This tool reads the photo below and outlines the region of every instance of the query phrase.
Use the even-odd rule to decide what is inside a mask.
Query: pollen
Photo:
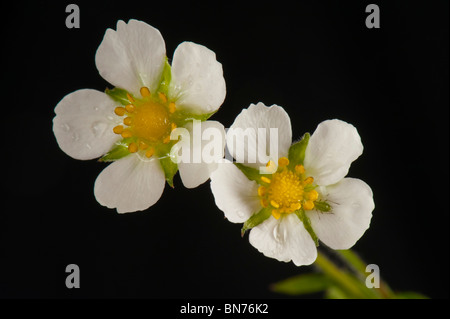
[[[163,93],[159,92],[158,95],[159,99],[164,103],[168,102],[167,101],[167,96]]]
[[[176,110],[176,106],[174,102],[170,102],[168,107],[169,109],[169,111],[171,114],[175,112]]]
[[[116,107],[114,111],[116,115],[121,116],[122,116],[126,113],[126,109],[123,107]]]
[[[133,142],[129,144],[128,149],[130,153],[134,153],[138,151],[138,146],[136,145],[137,144]]]
[[[265,183],[270,184],[271,182],[272,181],[268,178],[264,176],[262,176],[261,178],[261,182],[262,181]]]
[[[116,134],[121,134],[123,132],[124,128],[122,125],[119,125],[113,128],[113,132]]]
[[[289,165],[289,159],[285,157],[281,157],[280,159],[279,157],[278,164],[279,166],[283,167]]]

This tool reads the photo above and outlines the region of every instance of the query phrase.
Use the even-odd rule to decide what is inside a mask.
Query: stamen
[[[148,146],[145,142],[141,141],[139,143],[139,148],[140,150],[144,150],[148,148]]]
[[[129,104],[125,106],[125,108],[128,113],[132,113],[135,109],[135,106],[133,104]]]
[[[177,127],[177,126],[173,121],[171,124],[171,131],[175,130]]]
[[[128,126],[130,126],[132,123],[132,119],[130,117],[126,117],[123,121],[124,124]]]
[[[281,213],[280,212],[276,210],[272,210],[272,216],[276,219],[278,220],[281,216]]]
[[[258,195],[260,196],[264,196],[266,193],[266,188],[263,186],[259,186],[258,189]]]
[[[116,115],[121,116],[123,116],[125,114],[126,110],[124,107],[116,107],[114,111]]]
[[[301,203],[299,202],[297,203],[295,203],[291,204],[290,209],[293,211],[299,210],[301,207]]]
[[[168,144],[169,143],[171,139],[170,140],[170,135],[169,135],[165,137],[163,141],[164,144]]]
[[[123,127],[122,125],[119,125],[113,128],[113,132],[116,134],[120,134],[122,133],[124,128]]]
[[[300,165],[296,165],[295,168],[295,172],[298,174],[303,174],[305,173],[305,169],[303,165],[299,164]]]
[[[154,150],[155,149],[151,148],[147,150],[145,154],[146,157],[149,158],[152,156],[153,156],[154,152]]]
[[[310,200],[314,202],[314,201],[318,199],[319,195],[317,191],[316,190],[312,190],[306,193],[305,194],[306,197]]]
[[[129,144],[128,149],[130,153],[134,153],[138,151],[138,146],[136,145],[137,144],[133,142]]]
[[[314,178],[310,176],[311,177],[306,178],[303,182],[304,185],[312,184],[314,182]]]
[[[269,160],[266,165],[267,169],[268,168],[274,164],[272,160]]]
[[[263,198],[261,198],[260,203],[263,208],[269,207],[267,206],[269,205],[267,199]]]
[[[313,201],[309,200],[305,202],[304,201],[303,208],[306,210],[310,210],[314,208],[314,204]]]
[[[280,159],[279,157],[278,164],[279,166],[284,167],[288,165],[289,163],[289,159],[285,157],[281,157]]]
[[[271,200],[270,203],[273,207],[278,208],[281,206],[276,202],[273,200]]]
[[[146,87],[142,87],[140,90],[140,92],[141,96],[145,98],[146,97],[150,96],[151,95],[150,90]]]
[[[271,182],[272,181],[268,178],[264,176],[262,176],[261,179],[261,181],[266,182],[264,183],[270,184]]]
[[[121,134],[123,138],[128,138],[132,136],[132,133],[128,130],[123,130],[123,132]]]
[[[127,98],[131,103],[135,101],[133,97],[128,93],[127,94]]]
[[[166,103],[167,102],[167,98],[165,94],[161,92],[159,92],[158,95],[159,98],[162,102]]]
[[[174,113],[176,110],[176,106],[174,102],[170,102],[168,108],[169,106],[169,111],[170,113]]]

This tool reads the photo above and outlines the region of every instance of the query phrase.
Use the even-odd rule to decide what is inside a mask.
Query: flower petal
[[[113,133],[113,127],[118,124],[113,114],[115,104],[107,95],[102,92],[90,89],[82,89],[66,95],[58,104],[55,108],[56,117],[53,120],[53,130],[59,146],[66,153],[70,156],[76,159],[85,160],[96,158],[101,156],[110,150],[113,145],[120,137]]]
[[[354,126],[341,120],[334,119],[325,121],[319,124],[315,131],[310,138],[305,154],[304,166],[308,174],[314,177],[315,181],[318,185],[330,185],[336,183],[346,176],[352,162],[358,158],[363,153],[363,146],[359,134]]]
[[[321,195],[332,207],[331,213],[324,213],[316,211],[309,211],[307,214],[311,221],[312,228],[321,241],[331,248],[336,249],[350,249],[369,227],[374,207],[373,194],[371,189],[366,183],[361,180],[352,178],[345,178],[338,183],[331,186],[323,187],[321,191]]]
[[[176,100],[177,107],[188,110],[193,113],[198,114],[208,114],[217,110],[224,101],[226,93],[225,81],[223,75],[222,65],[216,59],[215,53],[206,47],[190,42],[183,42],[177,48],[174,53],[172,65],[172,77],[169,89],[169,99]]]
[[[293,261],[295,265],[299,266],[304,265],[308,265],[314,262],[317,257],[317,250],[314,242],[298,217],[294,214],[289,214],[277,220],[272,216],[261,224],[252,229],[249,236],[249,240],[251,244],[267,257],[274,258],[280,261],[286,262]]]
[[[105,168],[96,179],[94,190],[95,197],[100,204],[109,208],[116,208],[118,213],[124,213],[144,210],[156,203],[161,196],[165,185],[165,176],[158,160],[154,159],[144,161],[135,153],[114,162]]]
[[[121,20],[117,22],[117,31],[108,28],[96,53],[95,62],[101,76],[110,83],[115,86],[125,89],[134,94],[138,94],[141,87],[146,86],[152,91],[157,88],[163,70],[166,53],[164,41],[159,31],[155,28],[141,21],[133,20],[129,20],[128,24]]]
[[[216,205],[224,212],[225,216],[230,222],[237,223],[243,223],[255,213],[256,213],[263,207],[261,207],[257,193],[258,185],[255,181],[249,181],[246,177],[235,165],[228,161],[218,164],[218,168],[211,174],[211,189],[214,196]]]
[[[197,121],[195,123],[189,122],[185,127],[189,133],[190,139],[189,143],[184,143],[182,144],[189,148],[190,157],[187,162],[181,161],[178,165],[181,179],[185,187],[190,188],[194,188],[205,182],[210,178],[210,174],[217,168],[217,162],[222,159],[224,155],[225,137],[225,133],[224,126],[220,123],[216,121],[207,121],[203,122]]]
[[[256,105],[251,104],[248,109],[244,109],[236,118],[227,133],[227,147],[231,155],[235,158],[237,162],[242,163],[250,167],[257,168],[265,166],[270,159],[277,163],[278,157],[287,156],[289,148],[292,142],[292,134],[290,118],[286,112],[282,107],[275,105],[267,107],[261,102]],[[273,143],[270,143],[270,139],[273,139]],[[275,130],[277,136],[273,135]],[[261,140],[258,135],[263,136]]]

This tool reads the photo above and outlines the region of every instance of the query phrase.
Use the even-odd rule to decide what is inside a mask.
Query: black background
[[[365,147],[364,154],[352,165],[349,176],[361,178],[372,187],[376,206],[370,228],[353,248],[368,262],[378,264],[383,278],[396,290],[414,290],[435,298],[448,298],[449,272],[448,67],[448,1],[376,1],[381,11],[381,29],[368,29],[365,25],[367,1],[324,1],[290,4],[279,1],[273,3],[193,2],[130,1],[116,2],[76,2],[80,7],[81,29],[68,29],[65,25],[67,1],[57,4],[17,2],[2,6],[2,69],[3,159],[2,188],[3,202],[0,220],[0,296],[4,298],[272,298],[285,297],[270,291],[269,284],[297,274],[311,271],[313,267],[299,267],[264,257],[248,243],[248,236],[240,237],[240,225],[229,223],[215,205],[208,182],[196,189],[185,189],[177,175],[174,190],[167,186],[161,199],[147,211],[121,215],[98,204],[93,195],[93,182],[105,165],[95,161],[77,161],[64,154],[58,147],[52,131],[53,108],[67,94],[81,88],[92,88],[102,91],[110,85],[100,77],[94,63],[95,52],[107,28],[115,28],[117,20],[140,19],[159,29],[164,37],[169,59],[181,41],[193,41],[214,50],[223,67],[227,88],[227,97],[221,109],[212,117],[229,127],[242,109],[260,101],[283,106],[291,117],[294,139],[313,130],[324,119],[338,118],[354,124],[358,129]],[[65,285],[65,266],[76,263],[81,269],[81,288],[69,290]]]

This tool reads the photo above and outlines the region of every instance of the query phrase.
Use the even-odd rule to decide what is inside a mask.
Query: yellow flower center
[[[115,114],[123,118],[123,125],[119,125],[113,128],[114,133],[119,134],[124,138],[133,138],[133,141],[129,144],[128,149],[131,153],[141,151],[145,152],[145,156],[150,157],[154,154],[155,148],[159,143],[168,144],[170,141],[170,133],[178,126],[172,121],[171,116],[176,110],[175,103],[171,102],[169,103],[166,96],[162,93],[158,93],[157,97],[153,97],[147,87],[142,87],[140,91],[142,99],[135,99],[127,93],[127,97],[130,103],[124,107],[120,106],[115,108]]]
[[[280,218],[281,214],[288,214],[296,211],[302,208],[305,210],[310,210],[314,208],[314,203],[318,198],[318,193],[312,184],[314,181],[313,177],[309,177],[305,176],[305,170],[303,165],[296,165],[293,170],[288,169],[289,160],[284,157],[279,159],[279,169],[269,177],[264,176],[261,178],[262,184],[258,189],[258,193],[262,207],[272,207],[272,214],[276,219]],[[269,161],[268,166],[272,163]]]

